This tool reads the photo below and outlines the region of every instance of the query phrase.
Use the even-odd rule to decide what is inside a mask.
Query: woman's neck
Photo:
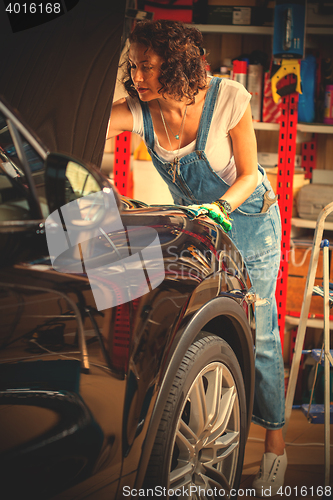
[[[167,113],[178,114],[181,118],[184,114],[185,110],[188,105],[188,99],[185,99],[181,101],[176,101],[175,99],[171,98],[166,98],[162,97],[158,99],[156,99],[156,105],[159,106],[162,111],[162,112]]]

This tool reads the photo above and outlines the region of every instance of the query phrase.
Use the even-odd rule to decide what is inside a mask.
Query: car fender
[[[173,348],[170,362],[166,364],[166,368],[155,403],[145,440],[143,444],[142,452],[135,483],[136,488],[142,485],[150,455],[153,445],[164,407],[164,403],[171,388],[176,373],[187,350],[199,335],[202,330],[210,323],[214,329],[214,321],[221,316],[227,317],[232,323],[237,333],[237,339],[232,342],[240,348],[236,354],[240,362],[247,394],[248,428],[251,420],[253,403],[254,387],[254,351],[252,335],[248,319],[244,311],[234,298],[222,295],[211,300],[195,313],[183,330],[179,330],[178,334],[174,337]]]

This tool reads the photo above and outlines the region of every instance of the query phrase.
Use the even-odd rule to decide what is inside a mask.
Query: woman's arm
[[[125,97],[115,102],[112,107],[109,123],[107,135],[107,140],[118,135],[125,131],[133,131],[133,117],[131,112],[128,106]]]
[[[222,198],[229,202],[233,210],[239,206],[250,196],[257,186],[258,178],[257,145],[256,138],[253,126],[251,108],[249,104],[243,116],[236,126],[230,131],[237,172],[237,177],[234,183],[228,190]]]

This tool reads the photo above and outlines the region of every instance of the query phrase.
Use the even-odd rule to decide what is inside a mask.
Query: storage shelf
[[[254,129],[257,130],[275,131],[279,131],[280,125],[279,123],[275,123],[259,122],[253,122]]]
[[[315,133],[324,134],[333,134],[333,126],[329,125],[314,123],[297,123],[297,130],[301,132]],[[255,130],[278,131],[280,127],[279,123],[256,122],[252,122]]]
[[[324,134],[333,134],[333,126],[331,125],[327,125],[319,123],[298,123],[297,126],[297,130],[303,132],[317,133]]]
[[[273,27],[269,26],[255,26],[233,25],[217,25],[201,24],[197,24],[194,26],[203,33],[229,33],[242,34],[265,35],[273,35]]]
[[[303,228],[315,229],[316,227],[317,220],[309,220],[295,217],[291,219],[291,222],[292,226],[296,227]],[[324,227],[325,230],[333,230],[333,222],[325,222]]]
[[[333,27],[329,26],[316,26],[312,27],[308,26],[307,28],[306,26],[306,34],[325,35],[333,35]]]
[[[203,33],[227,33],[242,34],[265,35],[273,35],[274,30],[273,26],[258,26],[236,25],[222,25],[200,24],[195,24],[196,28],[200,30]],[[329,26],[307,26],[306,29],[306,34],[319,35],[333,35],[333,27]]]
[[[308,318],[306,323],[307,327],[312,328],[323,328],[324,326],[324,320],[319,318]],[[298,326],[300,322],[300,318],[294,316],[286,315],[285,318],[285,322],[289,324],[290,325]],[[330,330],[333,330],[333,321],[330,321],[329,326],[330,324]]]

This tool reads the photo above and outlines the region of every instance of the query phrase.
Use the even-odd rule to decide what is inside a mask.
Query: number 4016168
[[[303,486],[299,487],[281,486],[278,491],[277,495],[295,498],[299,498],[299,496],[303,497],[304,496],[309,496],[322,497],[323,493],[327,497],[331,497],[331,486],[319,486],[315,487],[311,486],[312,487]]]
[[[49,2],[45,4],[43,3],[25,3],[21,4],[16,2],[17,3],[9,3],[5,10],[11,14],[39,14],[43,13],[50,14],[57,14],[61,13],[61,5],[59,2],[53,3]]]

